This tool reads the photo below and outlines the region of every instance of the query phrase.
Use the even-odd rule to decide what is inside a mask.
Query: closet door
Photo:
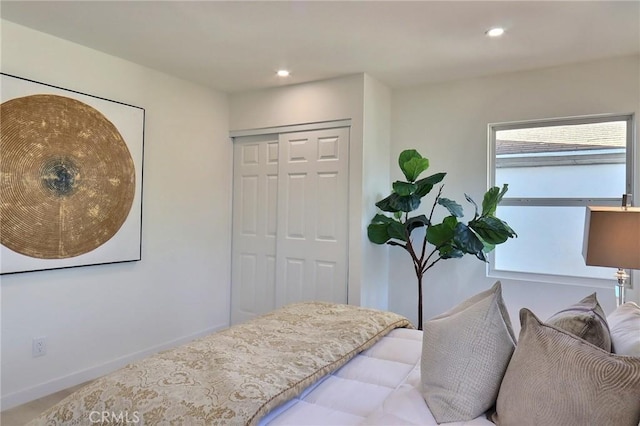
[[[331,129],[281,134],[279,139],[278,218],[276,269],[276,306],[303,300],[319,300],[343,303],[347,302],[348,222],[348,150],[349,128]]]
[[[241,322],[291,302],[307,300],[317,300],[347,303],[348,227],[348,127],[273,135],[249,136],[234,139],[234,177],[233,200],[231,311],[231,324]]]
[[[238,137],[234,142],[234,172],[233,205],[231,310],[231,322],[235,324],[271,310],[275,308],[275,278],[277,217],[278,165],[278,135]]]

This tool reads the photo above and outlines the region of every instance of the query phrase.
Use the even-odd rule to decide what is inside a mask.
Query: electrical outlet
[[[33,357],[37,357],[42,356],[46,354],[46,337],[36,337],[38,338],[33,338],[32,345],[32,355]]]

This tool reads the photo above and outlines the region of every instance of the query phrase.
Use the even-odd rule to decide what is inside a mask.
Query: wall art
[[[145,112],[142,108],[15,76],[1,73],[0,135],[0,273],[4,274],[141,260],[142,200],[142,178]]]

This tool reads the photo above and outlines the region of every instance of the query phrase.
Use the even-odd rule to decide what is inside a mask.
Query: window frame
[[[635,194],[634,182],[636,142],[635,134],[636,124],[635,113],[622,113],[620,114],[605,114],[530,120],[498,123],[489,123],[487,127],[488,157],[488,187],[495,187],[496,167],[496,135],[497,131],[536,127],[550,127],[554,126],[588,124],[616,121],[626,121],[626,182],[625,189],[627,194]],[[491,278],[520,280],[594,287],[610,289],[614,276],[610,279],[518,271],[498,270],[494,268],[495,262],[495,250],[487,255],[486,275]],[[618,198],[600,198],[596,197],[578,198],[544,198],[508,197],[508,192],[499,205],[501,206],[580,207],[585,207],[590,205],[611,206],[620,206],[622,193]],[[633,289],[633,283],[630,278],[628,285]]]

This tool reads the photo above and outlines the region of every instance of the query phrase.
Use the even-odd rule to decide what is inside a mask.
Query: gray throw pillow
[[[481,415],[494,405],[504,373],[515,348],[515,338],[509,317],[502,298],[500,282],[496,282],[491,289],[477,294],[449,311],[424,322],[421,374],[422,394],[431,412],[438,423],[471,420]]]
[[[520,312],[521,329],[517,346],[503,380],[492,420],[499,425],[520,425],[571,426],[596,425],[637,426],[640,421],[640,358],[621,356],[609,353],[561,329],[543,323],[529,310],[523,308]]]
[[[595,292],[572,306],[562,310],[555,314],[546,321],[547,324],[557,327],[589,342],[611,353],[611,337],[605,314],[598,302]]]

